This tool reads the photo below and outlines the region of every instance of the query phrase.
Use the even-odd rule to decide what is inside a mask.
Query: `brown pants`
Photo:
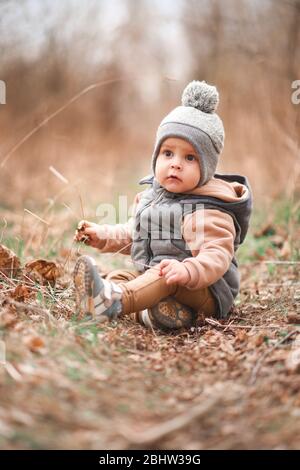
[[[123,310],[123,314],[127,314],[137,312],[152,307],[165,297],[171,296],[179,302],[186,305],[207,316],[213,316],[216,310],[215,301],[208,288],[204,288],[196,290],[191,290],[185,287],[174,284],[168,286],[164,277],[159,276],[159,270],[154,268],[150,268],[144,274],[127,270],[116,270],[109,273],[105,278],[119,284],[123,292],[122,298]]]

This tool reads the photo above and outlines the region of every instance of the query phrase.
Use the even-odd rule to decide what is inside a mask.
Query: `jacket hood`
[[[228,202],[236,202],[247,199],[249,196],[249,192],[250,190],[249,185],[245,178],[238,175],[223,175],[215,174],[215,176],[211,179],[204,185],[196,188],[188,193],[194,195],[201,195],[205,196],[214,197],[222,200]],[[234,180],[235,176],[238,180]]]
[[[181,194],[187,195],[212,197],[227,202],[240,202],[249,199],[251,191],[249,183],[246,177],[240,175],[220,174],[215,174],[213,178],[209,180],[206,184],[200,187],[197,187],[190,191]],[[152,174],[143,178],[140,182],[140,184],[152,184],[155,190],[163,189],[162,187]]]

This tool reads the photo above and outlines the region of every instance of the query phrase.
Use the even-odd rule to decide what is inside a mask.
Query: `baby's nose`
[[[174,168],[179,169],[183,166],[182,165],[180,160],[173,159],[171,164],[171,168]]]

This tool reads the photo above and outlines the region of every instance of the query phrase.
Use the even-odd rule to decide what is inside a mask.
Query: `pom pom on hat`
[[[217,108],[219,101],[219,95],[216,87],[208,84],[204,81],[191,81],[186,87],[183,92],[182,97],[182,105],[185,106],[193,107],[203,112],[211,114],[215,112]]]

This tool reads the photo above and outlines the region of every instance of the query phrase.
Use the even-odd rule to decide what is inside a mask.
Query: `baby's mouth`
[[[182,181],[178,176],[174,175],[169,175],[167,178],[168,181],[176,181],[180,182]]]

